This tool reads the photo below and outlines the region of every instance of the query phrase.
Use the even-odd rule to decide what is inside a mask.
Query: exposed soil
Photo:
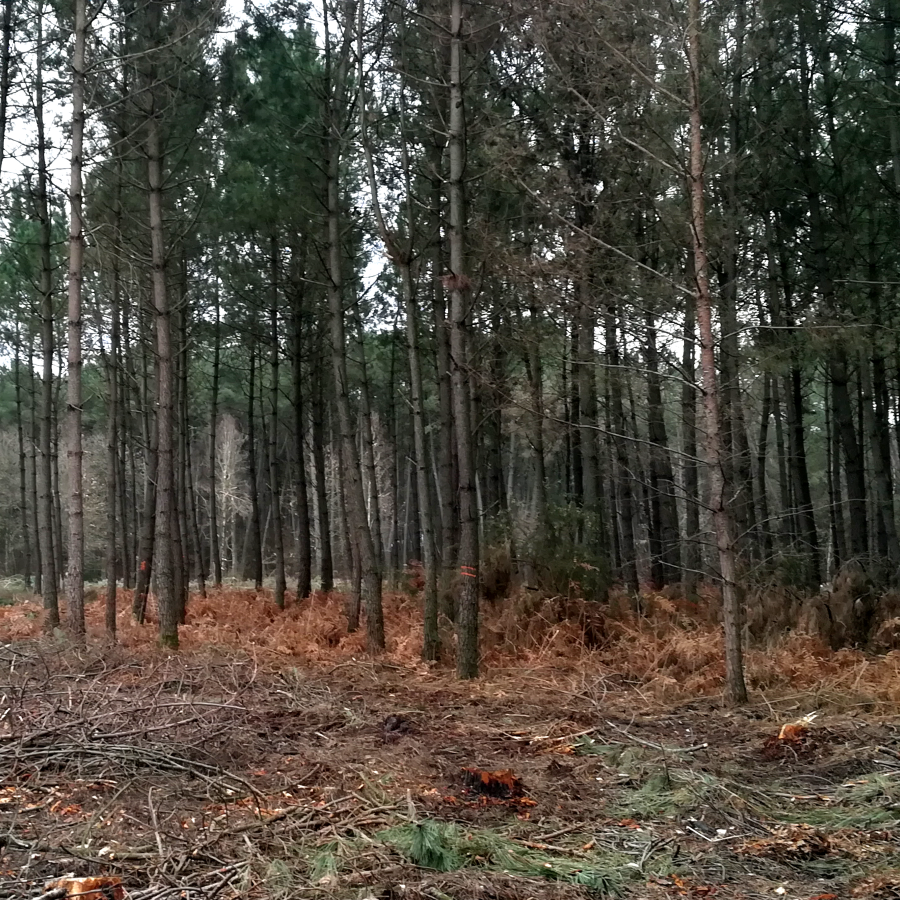
[[[37,897],[47,880],[64,875],[120,875],[132,898],[234,898],[570,898],[611,895],[638,898],[897,898],[900,886],[900,718],[867,714],[824,714],[803,724],[812,696],[764,702],[734,713],[708,698],[663,709],[627,683],[610,688],[609,672],[578,682],[520,668],[461,685],[445,670],[348,659],[336,665],[298,666],[293,660],[232,650],[193,650],[178,657],[118,648],[79,652],[55,643],[29,640],[0,647],[0,899]],[[783,725],[796,720],[798,727],[779,740]]]

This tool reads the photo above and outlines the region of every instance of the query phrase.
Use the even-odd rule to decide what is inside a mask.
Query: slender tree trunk
[[[69,533],[67,587],[67,600],[69,628],[77,641],[83,641],[85,630],[84,603],[84,546],[83,461],[82,432],[82,289],[84,246],[82,163],[85,122],[85,80],[87,15],[86,0],[75,0],[74,44],[73,57],[71,160],[69,201],[70,213],[68,289],[68,416],[67,466],[69,497]],[[115,470],[114,464],[107,476],[114,482]]]
[[[577,319],[573,319],[569,327],[570,338],[569,349],[569,366],[568,391],[564,395],[569,402],[568,413],[565,418],[570,450],[571,471],[570,482],[570,501],[578,508],[583,507],[584,493],[583,461],[581,443],[581,434],[578,424],[581,418],[581,394],[578,373],[580,353],[580,336]],[[583,538],[583,529],[579,521],[576,534],[573,535],[573,542],[580,543]]]
[[[767,373],[763,373],[763,393],[757,445],[757,464],[756,468],[757,484],[758,522],[760,531],[762,551],[764,560],[770,560],[773,550],[768,497],[767,462],[768,458],[769,432],[772,404],[772,388],[773,378]]]
[[[42,518],[39,491],[40,476],[38,462],[39,447],[41,439],[41,427],[38,421],[38,407],[39,403],[36,379],[36,370],[33,334],[29,331],[28,358],[30,409],[29,472],[29,491],[31,498],[32,533],[34,537],[35,558],[34,573],[34,592],[42,595],[42,583],[43,573],[41,523]]]
[[[819,171],[813,148],[817,127],[816,111],[811,107],[814,78],[809,66],[809,12],[801,8],[798,18],[798,57],[800,61],[800,95],[803,120],[800,129],[800,170],[803,180],[809,212],[809,240],[816,283],[821,291],[826,310],[836,317],[841,310],[835,294],[825,228],[825,214],[822,208]],[[848,385],[849,381],[847,351],[838,343],[829,352],[829,365],[834,401],[834,425],[840,434],[845,456],[851,523],[850,554],[864,557],[868,554],[867,508],[863,453],[857,439]],[[798,372],[794,379],[794,391],[799,400]],[[802,412],[795,399],[796,419]]]
[[[303,330],[302,309],[302,282],[299,269],[301,264],[299,250],[292,248],[292,264],[294,299],[292,314],[293,334],[293,386],[294,435],[296,468],[296,479],[295,484],[298,524],[298,564],[297,601],[303,600],[312,594],[312,556],[311,525],[304,435],[305,431],[303,396],[302,345]]]
[[[28,510],[27,473],[29,455],[26,449],[24,430],[22,387],[20,323],[17,317],[15,329],[14,366],[15,390],[16,425],[19,459],[19,494],[20,518],[24,555],[23,563],[26,582],[29,586],[33,585],[33,568]]]
[[[143,508],[138,545],[138,564],[135,589],[133,597],[133,616],[140,625],[144,622],[151,579],[153,572],[154,552],[156,548],[156,528],[158,471],[157,428],[153,427],[146,450]]]
[[[354,19],[352,11],[348,9],[336,68],[328,58],[326,65],[331,81],[327,147],[328,279],[327,290],[330,319],[332,360],[335,385],[335,395],[343,456],[348,511],[354,533],[354,541],[361,570],[362,600],[366,615],[367,646],[370,653],[379,653],[384,649],[385,643],[382,601],[382,578],[373,534],[368,521],[360,460],[354,433],[354,417],[351,412],[345,327],[343,263],[341,242],[340,181],[343,135],[341,118],[346,103]]]
[[[841,441],[846,471],[850,518],[850,553],[852,557],[865,558],[868,554],[867,505],[863,451],[857,439],[850,396],[847,354],[843,348],[832,348],[829,364],[833,399],[834,423]]]
[[[195,560],[199,594],[203,598],[207,598],[207,568],[198,508],[198,498],[194,488],[193,461],[190,421],[189,396],[189,368],[188,337],[185,329],[183,340],[184,352],[183,371],[182,375],[183,381],[181,401],[181,428],[183,449],[183,458],[185,513],[192,554]],[[184,316],[186,320],[189,308],[185,306]]]
[[[398,414],[397,354],[400,332],[395,326],[392,335],[389,383],[388,424],[390,435],[391,458],[388,468],[388,489],[391,500],[392,514],[387,539],[387,564],[395,584],[399,578],[408,557],[401,556],[399,539],[400,527],[400,490],[399,486],[401,462],[400,439],[400,418]]]
[[[858,359],[858,370],[860,374],[862,392],[861,403],[864,415],[865,429],[868,434],[871,450],[872,468],[877,504],[878,529],[882,537],[880,543],[884,545],[885,555],[889,571],[892,571],[900,560],[900,546],[896,530],[890,469],[883,455],[883,441],[875,408],[870,363],[865,353],[861,352]]]
[[[544,435],[543,369],[540,348],[540,314],[537,304],[532,300],[529,312],[530,332],[527,337],[526,368],[528,378],[532,408],[533,424],[530,437],[535,468],[536,502],[536,515],[539,532],[546,536],[548,525],[547,480]]]
[[[64,574],[66,570],[66,556],[63,535],[62,494],[60,466],[60,449],[61,435],[60,414],[63,405],[62,396],[63,379],[57,378],[54,385],[54,399],[52,405],[51,443],[52,481],[51,493],[52,501],[52,534],[55,559],[55,570],[59,581],[58,592],[63,586]],[[62,348],[62,342],[56,341],[57,352],[56,363],[58,372],[64,371]]]
[[[779,528],[782,538],[788,545],[793,544],[795,532],[791,500],[791,490],[790,477],[788,473],[788,452],[784,437],[784,416],[782,411],[780,382],[776,377],[772,382],[772,413],[775,419],[775,452],[778,457],[778,498],[780,506],[781,522]]]
[[[423,660],[438,660],[440,654],[435,523],[428,477],[429,465],[427,450],[424,406],[425,402],[419,333],[418,310],[412,267],[412,237],[415,225],[414,202],[405,128],[406,118],[405,100],[401,97],[401,160],[404,180],[406,224],[409,242],[405,250],[398,249],[386,225],[379,200],[373,158],[368,138],[366,100],[364,91],[360,100],[360,127],[375,215],[382,238],[399,272],[406,319],[406,327],[410,380],[411,408],[417,491],[417,528],[421,530],[424,574],[424,615]],[[399,529],[399,486],[394,476],[394,530]],[[394,442],[395,459],[399,457],[395,427]],[[359,66],[363,66],[363,53],[359,52]],[[392,405],[394,424],[396,424],[396,411]],[[410,509],[407,502],[406,517],[408,522]],[[404,541],[405,560],[408,543]],[[360,81],[364,84],[361,70]]]
[[[466,217],[464,191],[464,178],[466,147],[466,125],[463,94],[463,34],[464,0],[450,0],[449,139],[449,166],[448,197],[450,206],[449,237],[450,254],[448,284],[451,296],[451,363],[453,406],[459,471],[460,542],[459,548],[460,590],[457,607],[457,675],[462,678],[476,678],[479,668],[479,552],[475,487],[474,454],[468,380],[468,335],[471,301],[471,285],[466,270],[465,245]]]
[[[110,344],[107,368],[108,407],[107,412],[107,459],[108,463],[107,500],[106,565],[105,625],[107,637],[112,641],[116,639],[117,623],[117,525],[116,504],[120,492],[119,477],[119,427],[120,416],[119,403],[120,317],[121,283],[119,259],[118,253],[114,249],[112,265],[111,318]],[[117,195],[116,206],[116,218],[120,219],[121,206]],[[127,568],[127,554],[125,558]]]
[[[417,307],[410,267],[406,265],[401,270],[406,315],[415,456],[415,465],[418,493],[419,524],[422,532],[424,576],[424,633],[423,656],[424,660],[437,660],[440,655],[440,644],[438,626],[437,564],[435,556],[435,538],[434,517],[428,480],[428,464],[425,425],[423,375],[419,341]]]
[[[338,476],[336,480],[340,518],[339,526],[346,573],[351,587],[345,601],[345,610],[348,626],[348,633],[354,633],[359,630],[361,607],[361,586],[362,572],[359,553],[355,543],[355,533],[350,524],[344,479]],[[341,458],[343,454],[343,444],[337,442],[337,468],[342,469],[345,464]]]
[[[278,405],[280,389],[279,378],[279,329],[278,310],[279,288],[279,248],[277,238],[272,236],[270,246],[271,288],[272,292],[270,312],[270,330],[271,350],[270,361],[272,381],[270,399],[270,414],[268,444],[268,461],[270,493],[275,549],[274,597],[277,606],[282,610],[285,605],[286,581],[284,543],[282,520],[280,474],[278,464],[278,438],[279,424]]]
[[[166,273],[166,252],[163,209],[163,170],[157,102],[154,89],[156,74],[151,66],[148,80],[151,107],[146,123],[146,142],[149,214],[152,266],[152,298],[156,338],[157,394],[157,474],[154,565],[160,641],[163,646],[177,649],[180,600],[176,593],[173,538],[175,529],[174,467],[173,396],[174,390],[171,321]],[[152,0],[148,12],[148,33],[152,42],[156,42],[160,26],[161,8],[157,0]]]
[[[44,59],[43,20],[43,3],[39,3],[37,11],[37,51],[35,81],[35,112],[38,142],[37,209],[39,224],[40,258],[40,279],[42,352],[43,356],[39,483],[40,550],[43,569],[41,581],[45,614],[45,628],[51,631],[59,626],[58,581],[53,529],[53,470],[52,447],[53,417],[54,309],[54,302],[51,224],[47,191],[47,170],[44,119],[44,97],[43,74]]]
[[[257,429],[255,403],[257,394],[256,349],[255,338],[251,338],[249,379],[248,384],[248,450],[249,484],[251,507],[251,514],[249,526],[249,575],[254,582],[255,590],[261,591],[264,579],[263,560],[262,522],[259,499],[259,476],[257,458]],[[245,570],[248,562],[245,556]]]
[[[647,414],[650,463],[651,496],[653,528],[657,536],[658,554],[651,564],[655,581],[660,585],[677,581],[680,573],[680,539],[674,475],[669,448],[659,367],[656,324],[654,314],[650,310],[646,314],[646,346],[648,403]]]
[[[128,522],[129,526],[125,531],[127,550],[124,563],[123,584],[126,589],[135,587],[135,579],[138,563],[139,524],[138,477],[135,448],[136,443],[133,424],[134,416],[131,401],[133,395],[132,386],[135,382],[131,350],[129,305],[126,301],[122,308],[122,341],[123,363],[120,367],[120,405],[121,417],[120,440],[121,477],[119,494],[120,512],[123,523]]]
[[[5,141],[8,119],[8,103],[10,87],[12,40],[16,0],[5,0],[4,5],[2,25],[2,46],[0,46],[0,172],[5,158]]]
[[[705,221],[704,162],[700,91],[701,25],[700,0],[690,0],[688,47],[691,92],[690,113],[690,172],[691,220],[696,286],[696,306],[701,348],[701,369],[704,390],[706,437],[712,512],[715,524],[719,562],[723,584],[723,615],[725,634],[726,694],[730,703],[743,704],[748,700],[743,671],[742,640],[743,611],[738,589],[733,520],[728,507],[723,465],[723,450],[720,431],[719,398],[715,358]]]
[[[617,503],[622,568],[626,588],[635,595],[638,591],[637,550],[634,529],[634,504],[633,485],[636,480],[626,442],[626,422],[622,388],[621,365],[617,334],[618,330],[617,312],[613,304],[608,304],[604,313],[606,352],[609,369],[608,380],[610,385],[611,423],[616,461]]]
[[[742,122],[743,114],[744,41],[746,25],[745,0],[737,0],[735,5],[728,130],[729,161],[724,200],[726,223],[724,228],[722,253],[724,264],[720,306],[721,328],[721,376],[720,389],[725,479],[734,493],[731,506],[736,529],[735,538],[738,546],[745,545],[750,551],[756,548],[745,539],[754,532],[752,478],[750,456],[741,393],[739,326],[737,310],[741,223],[743,215],[739,178],[743,144]]]
[[[831,568],[828,574],[832,576],[840,569],[846,558],[846,539],[844,525],[844,513],[840,463],[840,442],[834,427],[833,402],[829,379],[825,377],[825,415],[829,501],[831,537],[833,556]]]
[[[208,436],[209,444],[209,520],[212,572],[215,588],[221,588],[223,579],[218,514],[217,451],[217,436],[221,349],[221,337],[219,279],[217,270],[215,277],[215,295],[214,300],[215,314],[213,359],[210,415]]]
[[[360,408],[362,451],[361,457],[364,463],[365,475],[370,498],[369,507],[370,524],[378,567],[381,572],[384,568],[384,551],[381,506],[375,457],[375,444],[370,391],[362,319],[357,314],[356,318],[360,373]]]
[[[439,424],[439,438],[436,458],[441,532],[440,539],[440,558],[443,574],[444,588],[448,596],[456,568],[459,538],[459,510],[457,501],[456,438],[454,433],[449,331],[442,275],[444,271],[443,248],[441,237],[442,203],[441,181],[435,179],[432,183],[431,206],[432,227],[434,235],[431,251],[431,277],[429,281],[435,330]],[[436,172],[440,169],[442,147],[434,147],[430,164]],[[455,618],[455,609],[451,608],[445,611]]]
[[[685,503],[685,525],[686,541],[683,554],[683,578],[686,592],[690,597],[696,593],[702,561],[700,542],[700,508],[697,431],[696,427],[697,401],[696,379],[695,302],[693,297],[685,297],[684,331],[682,355],[682,374],[681,409],[683,425],[682,447],[684,456],[682,474]]]
[[[318,373],[313,397],[312,414],[312,428],[313,460],[315,475],[316,512],[319,537],[319,555],[320,587],[323,592],[331,592],[334,587],[334,568],[331,535],[330,515],[328,504],[325,456],[325,423],[324,382],[325,374],[324,361],[318,351],[314,360],[314,371]]]

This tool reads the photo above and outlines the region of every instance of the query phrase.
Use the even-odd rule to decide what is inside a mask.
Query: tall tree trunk
[[[270,257],[271,279],[270,334],[271,347],[270,362],[272,383],[270,397],[270,416],[268,442],[268,469],[275,549],[274,598],[277,606],[283,610],[285,603],[286,581],[284,543],[282,520],[281,493],[280,476],[278,464],[278,438],[279,424],[278,405],[280,389],[279,378],[279,331],[278,310],[279,288],[279,249],[277,237],[273,236],[270,243]]]
[[[190,541],[191,552],[195,562],[199,593],[202,598],[207,598],[207,568],[198,508],[198,498],[194,488],[193,461],[190,421],[189,394],[190,383],[187,323],[189,308],[185,299],[183,315],[183,359],[181,405],[181,435],[183,451],[184,492],[186,527],[185,542]]]
[[[680,572],[680,539],[676,501],[674,474],[670,456],[659,369],[656,324],[652,310],[646,313],[646,347],[648,404],[647,413],[650,467],[652,518],[652,531],[656,533],[657,555],[650,561],[654,580],[661,586],[678,580]]]
[[[354,417],[351,412],[345,327],[343,266],[341,240],[340,181],[343,135],[341,119],[346,104],[354,17],[351,10],[347,10],[337,65],[333,65],[329,55],[325,65],[331,80],[327,148],[327,209],[328,229],[327,284],[335,394],[343,455],[348,511],[351,520],[361,572],[362,600],[366,615],[367,646],[370,653],[382,652],[385,645],[382,599],[382,579],[373,535],[368,521],[360,460],[354,433]]]
[[[62,395],[63,379],[57,378],[54,385],[54,399],[52,405],[51,445],[52,477],[51,495],[52,499],[52,534],[55,559],[55,568],[59,581],[58,590],[63,587],[63,577],[66,570],[65,545],[63,537],[62,486],[60,467],[60,448],[61,436],[60,413],[62,409]],[[62,348],[62,342],[56,341],[57,352],[56,364],[58,373],[64,371]]]
[[[431,208],[434,237],[431,250],[431,276],[429,280],[435,329],[439,424],[440,437],[437,450],[438,488],[441,527],[440,556],[445,589],[448,593],[456,571],[459,537],[459,509],[457,500],[456,439],[454,431],[449,334],[445,296],[442,276],[444,269],[441,229],[442,192],[440,179],[432,182]],[[434,148],[431,163],[435,171],[440,171],[441,147]],[[455,608],[450,611],[455,618]]]
[[[15,390],[16,425],[19,460],[19,489],[20,523],[23,545],[23,562],[26,584],[33,586],[33,567],[28,510],[27,474],[29,454],[26,450],[24,431],[24,418],[22,393],[21,348],[20,325],[17,317],[15,329],[14,366]]]
[[[12,41],[14,22],[15,0],[5,0],[2,24],[2,46],[0,46],[0,171],[2,171],[5,154],[5,142],[8,119],[8,104],[10,88]]]
[[[215,313],[213,359],[210,414],[208,437],[209,443],[209,525],[210,533],[211,569],[215,587],[221,589],[223,578],[218,513],[217,454],[217,435],[221,350],[221,336],[219,278],[217,270],[215,277],[215,295],[214,299]]]
[[[715,358],[705,221],[704,162],[700,95],[701,23],[700,0],[690,0],[689,7],[688,49],[691,93],[690,106],[690,169],[691,225],[696,285],[696,306],[701,348],[701,369],[704,390],[706,438],[712,511],[716,530],[717,547],[723,585],[723,616],[725,635],[726,695],[731,704],[744,704],[748,700],[743,671],[742,640],[743,611],[738,589],[733,520],[728,505],[723,466],[723,449],[720,431],[719,393]]]
[[[249,540],[248,553],[250,554],[248,574],[254,582],[255,591],[261,591],[263,584],[263,542],[261,513],[259,499],[259,474],[257,458],[257,428],[255,403],[258,392],[261,397],[261,390],[257,391],[256,348],[255,338],[251,338],[249,379],[248,384],[248,450],[249,484],[251,507],[251,513],[248,536]]]
[[[803,119],[800,129],[800,166],[809,212],[809,242],[811,247],[814,276],[828,313],[837,318],[842,308],[837,299],[832,277],[817,160],[814,151],[815,135],[818,128],[816,111],[812,108],[812,93],[815,79],[810,69],[810,33],[809,12],[801,7],[798,17],[798,55],[800,62],[800,94]],[[852,555],[865,557],[868,553],[867,506],[863,453],[857,437],[848,385],[849,381],[847,350],[838,343],[829,351],[829,365],[834,401],[834,424],[840,434],[845,457],[851,526],[850,551]],[[813,15],[814,29],[818,30],[817,15]]]
[[[700,510],[698,452],[696,420],[697,413],[695,315],[695,302],[693,297],[685,297],[685,307],[682,358],[682,373],[681,410],[683,425],[682,445],[684,462],[682,470],[683,488],[685,500],[685,522],[686,542],[683,554],[683,578],[686,593],[690,596],[696,594],[702,560],[700,541]],[[692,264],[689,268],[693,272]]]
[[[846,351],[841,347],[834,347],[830,353],[829,370],[832,386],[834,424],[841,440],[847,478],[848,504],[850,515],[850,539],[849,548],[851,556],[861,558],[868,556],[867,501],[863,452],[858,440],[853,420],[853,412],[849,389],[848,361]]]
[[[635,594],[638,590],[637,549],[634,531],[634,496],[632,487],[636,480],[629,457],[627,445],[625,412],[623,400],[621,365],[618,341],[618,315],[614,306],[608,302],[604,315],[605,328],[606,354],[609,368],[608,379],[610,387],[611,421],[616,461],[617,506],[622,568],[626,589]]]
[[[825,381],[825,416],[827,456],[830,523],[833,558],[828,574],[832,575],[840,569],[846,558],[846,541],[844,525],[844,512],[842,495],[840,461],[840,446],[838,436],[834,427],[833,398],[828,377]]]
[[[52,456],[53,408],[54,318],[54,301],[51,224],[47,191],[48,182],[44,120],[44,92],[43,77],[44,55],[43,24],[44,15],[42,1],[37,8],[37,48],[35,82],[35,112],[38,142],[38,160],[37,213],[39,222],[41,322],[43,364],[40,445],[39,490],[40,543],[43,570],[41,578],[46,630],[51,630],[59,626],[58,581],[53,529],[53,460]]]
[[[291,267],[294,294],[292,312],[293,337],[292,348],[293,366],[292,370],[293,384],[294,439],[296,468],[295,488],[298,520],[298,560],[297,601],[303,600],[312,594],[312,556],[311,523],[305,449],[305,423],[303,399],[302,342],[303,337],[301,260],[298,247],[292,247],[292,269]]]
[[[119,403],[120,318],[121,284],[119,254],[114,248],[112,261],[111,320],[110,345],[107,366],[107,388],[108,392],[107,415],[107,508],[105,625],[107,636],[111,641],[115,640],[117,628],[117,525],[116,506],[121,487],[119,483],[119,428],[120,416]],[[117,181],[116,218],[120,221],[121,205],[118,195],[119,181]],[[123,558],[127,571],[128,563],[126,554]]]
[[[598,453],[598,424],[595,339],[596,315],[590,293],[593,287],[588,278],[584,276],[579,283],[579,290],[582,294],[579,309],[577,375],[579,403],[578,426],[582,481],[581,493],[584,513],[584,529],[582,539],[598,553],[604,553],[607,549],[601,504],[601,482]]]
[[[763,373],[763,393],[757,444],[757,463],[756,468],[757,486],[758,524],[761,540],[761,546],[764,560],[770,560],[773,550],[768,498],[767,461],[768,459],[769,431],[772,403],[772,377],[767,373]]]
[[[539,532],[546,536],[548,524],[547,480],[544,435],[543,369],[540,348],[540,313],[537,305],[532,298],[529,310],[530,333],[527,338],[527,350],[525,355],[526,369],[529,385],[533,422],[530,437],[535,469],[535,485],[536,515]]]
[[[176,594],[173,536],[175,531],[173,398],[174,390],[171,321],[167,283],[163,201],[163,169],[156,89],[156,73],[151,63],[147,81],[151,107],[146,123],[146,145],[152,272],[152,296],[156,343],[157,405],[157,475],[154,565],[160,641],[163,646],[177,649],[180,599]],[[148,10],[148,30],[151,46],[155,45],[160,31],[161,9],[159,0],[151,0]]]
[[[468,382],[468,334],[471,299],[471,283],[466,273],[465,242],[466,220],[464,189],[464,179],[466,147],[466,125],[463,94],[463,0],[450,0],[449,139],[449,179],[448,183],[450,270],[447,280],[451,296],[451,364],[453,405],[459,472],[460,541],[459,547],[460,591],[457,608],[457,675],[462,678],[477,677],[479,666],[478,632],[479,628],[479,552],[475,487],[474,454]]]
[[[424,660],[437,660],[440,655],[440,642],[438,626],[437,562],[435,556],[435,528],[428,477],[429,472],[425,427],[424,392],[420,345],[419,344],[417,307],[410,267],[407,263],[401,270],[406,317],[415,457],[415,466],[418,491],[419,524],[422,532],[424,576],[424,633],[423,656]],[[412,195],[408,193],[408,202],[412,204]]]
[[[31,502],[32,533],[35,539],[34,592],[43,595],[42,586],[43,568],[41,544],[41,522],[42,518],[39,491],[40,478],[38,460],[39,447],[41,439],[41,426],[38,419],[38,409],[39,403],[36,379],[36,370],[33,333],[29,329],[28,359],[30,411],[29,468],[29,491]]]
[[[424,613],[423,660],[436,661],[440,656],[435,520],[432,508],[425,424],[425,399],[419,335],[418,310],[412,266],[412,243],[415,226],[414,201],[406,135],[406,110],[404,97],[400,98],[401,118],[401,161],[404,181],[406,228],[409,242],[404,250],[397,247],[384,219],[379,199],[373,158],[369,142],[365,91],[360,97],[360,127],[375,215],[381,236],[399,272],[405,312],[410,381],[410,393],[417,491],[417,525],[422,535],[422,558],[424,570]],[[394,476],[394,528],[399,530],[399,486]],[[399,458],[398,435],[395,427],[394,440],[395,459]],[[363,66],[363,53],[359,52],[359,66]],[[396,425],[396,411],[392,405],[393,417]],[[410,509],[407,502],[406,515],[408,521]],[[364,84],[363,74],[360,70],[360,83]],[[409,547],[404,541],[404,551]],[[362,28],[359,37],[362,42]]]
[[[880,543],[888,566],[888,571],[893,571],[900,559],[900,550],[895,521],[892,483],[890,468],[890,459],[886,461],[883,454],[884,442],[875,408],[870,362],[865,353],[861,352],[858,359],[861,387],[861,402],[866,430],[871,448],[872,470],[877,506],[877,527],[881,537]]]
[[[315,476],[316,513],[319,538],[319,563],[320,587],[323,592],[330,592],[334,587],[334,566],[332,549],[330,515],[328,504],[325,456],[325,422],[324,383],[325,373],[324,360],[317,350],[313,363],[313,370],[318,376],[315,383],[312,408],[312,433],[313,461]]]
[[[365,479],[369,493],[370,500],[368,505],[371,530],[378,568],[383,572],[384,566],[384,551],[381,506],[375,457],[375,443],[370,392],[363,323],[358,314],[356,318],[360,373],[360,410],[362,451],[361,458],[364,465]]]
[[[780,382],[778,378],[772,378],[772,416],[775,420],[775,454],[778,458],[778,475],[779,533],[784,543],[792,544],[794,539],[793,517],[791,511],[790,479],[788,473],[788,461],[784,438],[784,417],[782,411]]]
[[[86,0],[75,0],[74,44],[72,62],[72,123],[69,203],[70,211],[68,290],[68,415],[67,466],[69,497],[68,521],[69,531],[67,586],[67,600],[69,627],[77,642],[82,641],[85,631],[84,602],[84,548],[85,544],[83,490],[82,405],[82,289],[84,246],[82,163],[85,123],[85,74],[87,15]],[[114,464],[107,476],[114,482],[115,470]]]
[[[135,620],[141,625],[144,621],[153,568],[154,556],[156,546],[156,527],[158,471],[157,429],[153,426],[145,452],[145,471],[143,509],[138,540],[138,560],[132,612]]]
[[[724,228],[722,254],[724,263],[720,303],[721,329],[721,377],[720,388],[725,479],[733,491],[732,513],[736,528],[735,538],[738,546],[746,543],[745,538],[754,532],[751,462],[743,409],[740,368],[741,356],[739,341],[740,327],[737,311],[741,224],[743,217],[739,179],[743,148],[742,117],[744,61],[744,42],[746,23],[745,0],[737,0],[734,11],[734,23],[729,112],[729,161],[724,200],[726,223]],[[755,550],[753,542],[749,542],[746,549]]]

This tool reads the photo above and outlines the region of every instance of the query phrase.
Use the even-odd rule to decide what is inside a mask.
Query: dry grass
[[[697,604],[659,595],[645,595],[640,616],[627,611],[620,597],[607,608],[566,598],[550,598],[522,592],[501,603],[484,605],[482,637],[483,661],[489,679],[520,677],[526,671],[561,685],[599,679],[624,693],[638,692],[649,704],[667,704],[721,694],[724,670],[720,627],[714,622],[715,597],[711,594]],[[179,631],[185,652],[213,649],[242,650],[263,658],[290,659],[312,666],[332,666],[365,655],[365,632],[347,634],[341,594],[318,594],[301,603],[292,602],[280,612],[268,592],[229,588],[209,592],[208,598],[191,598],[186,625]],[[836,709],[860,707],[876,713],[894,708],[900,700],[900,650],[876,656],[856,650],[833,651],[817,637],[796,630],[747,652],[747,678],[752,691],[766,703],[791,695],[810,695],[818,707]],[[422,624],[418,598],[402,593],[387,593],[384,598],[388,643],[385,662],[438,677],[443,669],[430,669],[420,662]],[[137,654],[157,652],[155,615],[152,604],[146,625],[139,626],[130,619],[130,592],[119,591],[118,643]],[[33,599],[0,609],[0,642],[39,636],[43,611]],[[98,640],[103,636],[103,601],[87,605],[89,633]],[[453,631],[446,622],[444,637],[448,663],[453,653]]]

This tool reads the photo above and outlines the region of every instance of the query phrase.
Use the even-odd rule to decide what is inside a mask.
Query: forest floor
[[[39,897],[47,881],[67,874],[119,876],[134,900],[203,900],[317,898],[538,900],[604,896],[632,898],[900,898],[900,659],[839,654],[797,642],[750,659],[751,705],[737,712],[724,709],[713,687],[722,661],[694,654],[694,665],[707,668],[707,691],[688,699],[667,683],[615,670],[613,649],[568,659],[550,655],[494,659],[484,678],[458,683],[448,668],[423,666],[396,639],[384,660],[369,661],[317,619],[318,638],[304,630],[304,652],[279,649],[288,632],[251,644],[248,629],[256,618],[280,622],[265,599],[233,591],[220,603],[217,625],[207,622],[217,598],[194,603],[181,654],[155,649],[153,624],[133,626],[122,611],[119,646],[105,647],[96,638],[81,652],[55,638],[37,638],[38,608],[27,602],[0,612],[0,899]],[[688,631],[672,624],[653,641],[687,641]],[[88,611],[93,625],[103,620],[99,602]],[[659,656],[656,670],[672,665]]]

